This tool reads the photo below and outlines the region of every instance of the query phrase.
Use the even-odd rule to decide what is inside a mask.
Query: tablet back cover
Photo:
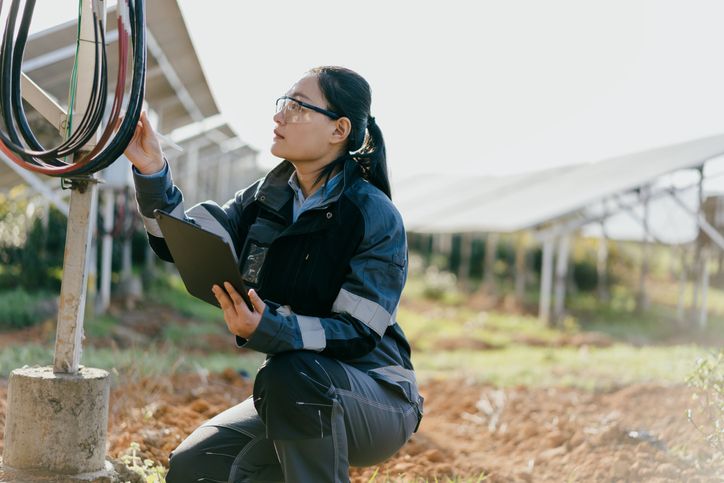
[[[189,293],[200,299],[216,306],[220,306],[211,289],[214,283],[222,287],[225,281],[230,282],[250,307],[247,292],[247,288],[243,282],[231,247],[220,237],[190,222],[176,218],[160,210],[156,210],[156,217],[174,262]]]

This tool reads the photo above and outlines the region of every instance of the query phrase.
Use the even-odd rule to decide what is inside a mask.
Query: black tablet
[[[223,288],[226,281],[230,282],[246,303],[250,310],[254,310],[250,300],[247,295],[248,289],[243,281],[231,246],[219,236],[185,220],[177,218],[161,210],[156,209],[154,214],[176,266],[187,289],[190,294],[204,301],[219,307],[219,303],[212,291],[212,286],[215,284]]]

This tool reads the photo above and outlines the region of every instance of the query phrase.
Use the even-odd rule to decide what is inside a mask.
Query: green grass
[[[178,346],[195,347],[203,347],[193,341],[203,342],[203,336],[216,334],[223,335],[228,335],[230,342],[234,337],[229,333],[227,328],[223,321],[215,320],[200,320],[182,324],[171,324],[163,328],[161,338]]]
[[[166,305],[176,310],[183,315],[197,319],[202,320],[223,322],[223,315],[220,309],[196,298],[189,294],[179,276],[162,276],[152,285],[148,293],[148,298],[159,304]]]
[[[113,328],[118,322],[118,318],[107,314],[87,318],[84,322],[84,326],[83,326],[85,335],[92,338],[102,338],[109,337],[112,333]]]
[[[481,381],[501,386],[525,385],[530,386],[571,386],[593,390],[635,383],[651,382],[664,384],[684,382],[693,369],[696,359],[707,349],[691,344],[678,344],[638,347],[621,342],[605,348],[552,347],[562,339],[575,333],[593,330],[607,334],[615,340],[645,344],[666,339],[683,331],[673,320],[670,307],[652,304],[652,309],[643,314],[636,314],[632,309],[633,296],[627,290],[615,290],[610,304],[601,304],[590,294],[577,294],[569,298],[568,307],[575,316],[566,318],[563,329],[549,328],[534,316],[509,314],[495,311],[477,311],[463,304],[449,303],[453,296],[433,301],[425,299],[422,277],[413,277],[412,282],[405,290],[405,301],[398,310],[398,319],[413,347],[413,362],[420,378],[469,376]],[[472,340],[488,344],[492,349],[479,351],[464,345]],[[708,330],[713,334],[724,328],[717,317],[712,317]],[[461,343],[456,350],[441,350],[442,343],[451,340]],[[525,341],[531,341],[548,347],[526,345]]]
[[[534,387],[555,386],[568,386],[591,390],[605,389],[633,383],[681,384],[694,369],[695,361],[704,351],[698,346],[643,347],[639,348],[620,344],[605,348],[541,348],[515,345],[501,350],[479,351],[430,352],[420,351],[413,353],[413,362],[421,381],[434,377],[469,376],[479,381],[505,387],[519,385]]]
[[[237,354],[231,353],[226,354],[218,353],[205,355],[191,354],[172,345],[161,348],[139,349],[116,349],[85,347],[82,354],[81,364],[88,367],[94,367],[108,370],[114,373],[130,375],[141,377],[166,376],[174,372],[185,372],[197,370],[201,368],[213,372],[220,372],[229,367],[238,370],[244,370],[253,375],[263,359],[263,355],[252,353]],[[28,365],[53,365],[53,347],[34,344],[27,345],[7,347],[0,351],[0,377],[6,378],[12,370]]]
[[[424,298],[424,280],[413,277],[405,292],[405,301],[399,308],[398,319],[413,346],[413,361],[422,381],[431,377],[469,376],[500,386],[522,385],[535,386],[558,385],[573,386],[592,390],[638,382],[683,383],[704,349],[693,345],[676,345],[639,348],[619,343],[607,348],[537,347],[526,345],[526,341],[555,345],[570,334],[593,328],[622,340],[646,342],[669,335],[665,308],[658,305],[641,316],[629,311],[630,292],[615,292],[611,304],[599,304],[591,295],[579,294],[571,299],[570,308],[581,315],[578,323],[572,317],[564,330],[548,328],[533,316],[475,310],[461,302],[463,293],[455,289],[448,295],[432,301]],[[201,368],[214,372],[230,367],[254,373],[264,356],[196,350],[204,348],[204,335],[227,334],[221,311],[189,295],[178,277],[167,276],[148,292],[156,302],[168,305],[193,320],[165,326],[159,341],[143,348],[119,349],[84,347],[81,364],[141,376],[165,375],[174,371],[192,371]],[[6,377],[12,369],[28,364],[52,364],[52,346],[31,344],[0,350],[0,377]],[[85,327],[87,335],[96,338],[108,337],[117,321],[113,316],[102,316],[88,320]],[[474,350],[464,345],[457,350],[441,350],[444,341],[479,341],[494,349]]]
[[[706,328],[702,328],[688,320],[681,322],[677,321],[676,296],[667,300],[665,297],[668,292],[661,293],[657,290],[651,293],[651,303],[649,308],[641,313],[635,312],[635,295],[625,288],[619,286],[612,289],[610,303],[600,303],[593,294],[579,294],[567,301],[567,307],[576,317],[583,329],[602,332],[620,341],[638,344],[660,343],[675,338],[688,338],[692,341],[721,341],[724,333],[724,317],[714,310],[722,293],[719,289],[711,289],[708,298],[709,315]],[[690,314],[686,310],[685,318]]]
[[[562,337],[566,332],[549,328],[539,322],[535,317],[523,315],[510,315],[497,312],[479,312],[466,308],[443,308],[438,310],[424,311],[414,310],[403,305],[398,310],[397,318],[408,338],[417,350],[434,351],[441,339],[475,340],[497,347],[504,347],[523,339],[532,339],[545,343],[553,343]]]

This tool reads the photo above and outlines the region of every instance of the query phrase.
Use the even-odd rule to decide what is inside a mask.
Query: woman
[[[226,237],[234,247],[253,307],[251,311],[230,284],[213,287],[229,330],[236,336],[236,345],[269,355],[256,375],[252,396],[201,425],[171,453],[167,481],[262,481],[317,482],[348,481],[348,467],[377,464],[397,451],[417,429],[422,413],[422,399],[418,393],[410,357],[410,347],[394,316],[407,274],[407,244],[402,220],[391,201],[382,133],[370,113],[371,95],[368,83],[356,73],[343,67],[318,67],[306,73],[276,104],[273,154],[284,160],[263,178],[240,192],[223,206],[207,201],[185,211],[156,137],[144,113],[126,155],[132,162],[139,207],[154,251],[164,260],[172,260],[152,213],[156,208],[175,213]]]

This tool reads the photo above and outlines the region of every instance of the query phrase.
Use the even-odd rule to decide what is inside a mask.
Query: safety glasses
[[[276,100],[276,114],[282,113],[286,123],[305,123],[311,121],[311,111],[315,111],[335,120],[343,116],[336,113],[293,98],[288,96],[282,96]]]

